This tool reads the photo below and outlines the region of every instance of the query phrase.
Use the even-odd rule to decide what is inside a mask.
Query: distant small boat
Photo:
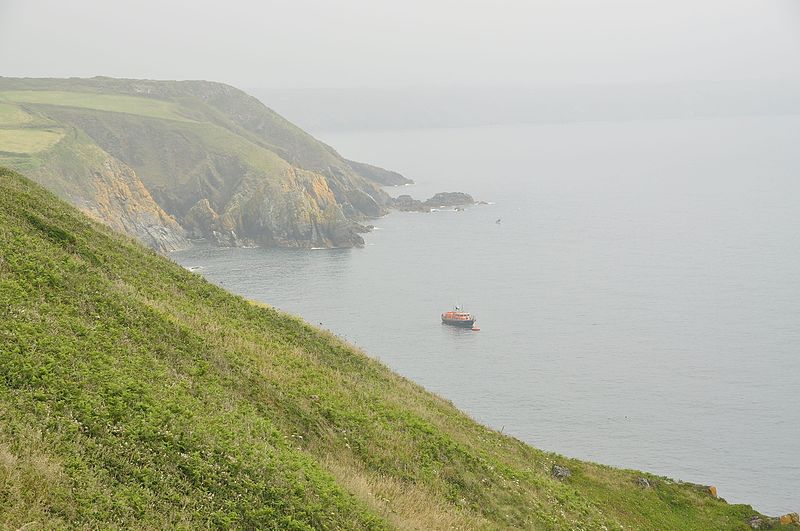
[[[467,312],[461,311],[463,310],[457,305],[454,310],[445,312],[441,315],[442,323],[453,326],[468,328],[472,328],[476,320],[476,316]]]

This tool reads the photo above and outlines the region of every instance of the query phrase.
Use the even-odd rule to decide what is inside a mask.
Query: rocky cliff
[[[26,145],[9,141],[9,135],[0,135],[0,163],[20,169],[99,220],[137,238],[153,248],[165,251],[187,246],[189,238],[204,238],[221,245],[258,245],[298,247],[343,247],[363,244],[358,221],[383,215],[392,201],[379,186],[410,182],[397,173],[344,159],[334,149],[318,141],[242,91],[223,84],[198,81],[172,82],[102,78],[84,79],[0,79],[0,127],[33,139]],[[60,135],[60,140],[52,144],[53,135]]]

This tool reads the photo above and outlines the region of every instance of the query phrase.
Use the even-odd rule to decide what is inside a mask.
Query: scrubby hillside
[[[227,527],[270,529],[438,529],[747,529],[747,520],[756,513],[748,506],[725,504],[702,487],[570,459],[540,451],[475,423],[448,403],[395,374],[343,342],[292,317],[232,295],[90,219],[22,176],[0,169],[0,529]],[[572,475],[557,479],[552,466],[565,466]]]
[[[26,79],[0,78],[0,164],[18,169],[99,220],[125,232],[158,249],[168,250],[186,246],[186,238],[204,238],[226,245],[253,244],[300,247],[317,246],[349,246],[362,243],[358,221],[384,214],[388,197],[377,184],[398,184],[406,181],[401,175],[365,164],[348,161],[244,92],[223,84],[200,81],[175,82],[102,78],[84,79]]]

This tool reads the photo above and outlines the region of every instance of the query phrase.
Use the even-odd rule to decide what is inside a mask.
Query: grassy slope
[[[447,403],[397,375],[335,338],[300,321],[232,295],[91,221],[23,177],[0,169],[0,527],[105,527],[230,526],[270,528],[379,528],[384,527],[594,529],[744,529],[753,509],[713,499],[702,488],[648,475],[655,487],[643,489],[635,484],[640,473],[577,461],[540,451],[477,424]],[[553,463],[568,465],[574,475],[561,483],[549,475]]]
[[[274,151],[294,164],[307,169],[315,170],[333,166],[341,166],[342,159],[331,147],[320,142],[304,131],[244,92],[221,84],[202,81],[158,81],[105,78],[75,79],[0,78],[1,85],[10,89],[15,101],[31,101],[31,91],[36,94],[80,93],[80,96],[70,96],[70,100],[76,102],[78,107],[112,111],[127,107],[132,114],[141,114],[142,104],[130,101],[134,99],[155,101],[155,105],[168,104],[159,114],[147,113],[152,117],[163,117],[167,114],[188,117],[201,121],[206,120],[227,128],[239,135],[244,136]],[[129,102],[129,105],[99,105],[93,100],[97,96],[108,102]],[[36,99],[45,98],[47,103],[59,104],[62,99],[45,96],[32,96]]]
[[[232,155],[251,155],[249,162],[254,162],[257,167],[261,161],[251,153],[259,151],[256,146],[250,145],[243,139],[205,121],[200,122],[185,117],[190,111],[174,103],[150,98],[113,94],[100,94],[89,92],[50,91],[0,91],[0,134],[7,134],[8,139],[0,138],[0,146],[20,144],[29,136],[43,145],[30,145],[25,149],[5,149],[12,153],[27,153],[32,155],[51,147],[54,142],[46,145],[43,141],[56,133],[45,128],[49,124],[43,116],[37,117],[44,125],[32,126],[31,112],[41,111],[56,115],[56,123],[63,125],[65,121],[71,125],[89,123],[101,123],[117,138],[124,138],[124,129],[142,128],[146,125],[176,136],[193,135],[193,139],[205,151],[216,147],[218,151],[228,152]],[[137,159],[134,169],[156,180],[174,178],[168,171],[173,169],[156,160],[160,154],[155,146],[161,139],[155,138],[153,146],[146,146],[130,158]],[[274,160],[281,160],[273,154],[260,149],[259,155]],[[275,170],[275,164],[266,164],[265,170]],[[48,154],[40,154],[37,158],[53,158]],[[148,141],[147,135],[141,134],[143,142]]]
[[[236,158],[244,165],[264,176],[279,182],[284,178],[290,166],[276,154],[223,127],[207,121],[182,121],[155,119],[147,114],[114,112],[93,108],[78,109],[60,105],[46,108],[46,112],[61,121],[100,137],[109,139],[108,151],[119,159],[128,161],[144,181],[154,186],[182,191],[188,182],[206,173],[203,164],[210,154],[222,157]]]
[[[348,164],[330,147],[320,142],[264,105],[256,99],[234,88],[214,83],[195,81],[179,82],[113,79],[109,78],[77,79],[19,79],[5,78],[0,85],[13,90],[0,90],[0,102],[34,105],[52,105],[82,109],[123,113],[157,119],[212,124],[228,130],[233,135],[244,138],[275,153],[294,165],[314,171],[321,171],[333,167],[341,168],[347,173],[352,171]]]

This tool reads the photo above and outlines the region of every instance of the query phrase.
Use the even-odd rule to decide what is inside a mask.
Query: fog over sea
[[[800,116],[652,120],[321,133],[316,134],[346,157],[395,169],[418,183],[388,191],[424,199],[440,191],[463,191],[492,204],[471,207],[462,212],[394,213],[376,221],[363,249],[316,251],[197,248],[171,256],[229,290],[298,315],[349,340],[396,371],[448,399],[477,420],[538,447],[570,456],[715,486],[727,501],[750,503],[768,515],[800,510]],[[458,303],[478,315],[479,333],[440,325],[439,314]]]

